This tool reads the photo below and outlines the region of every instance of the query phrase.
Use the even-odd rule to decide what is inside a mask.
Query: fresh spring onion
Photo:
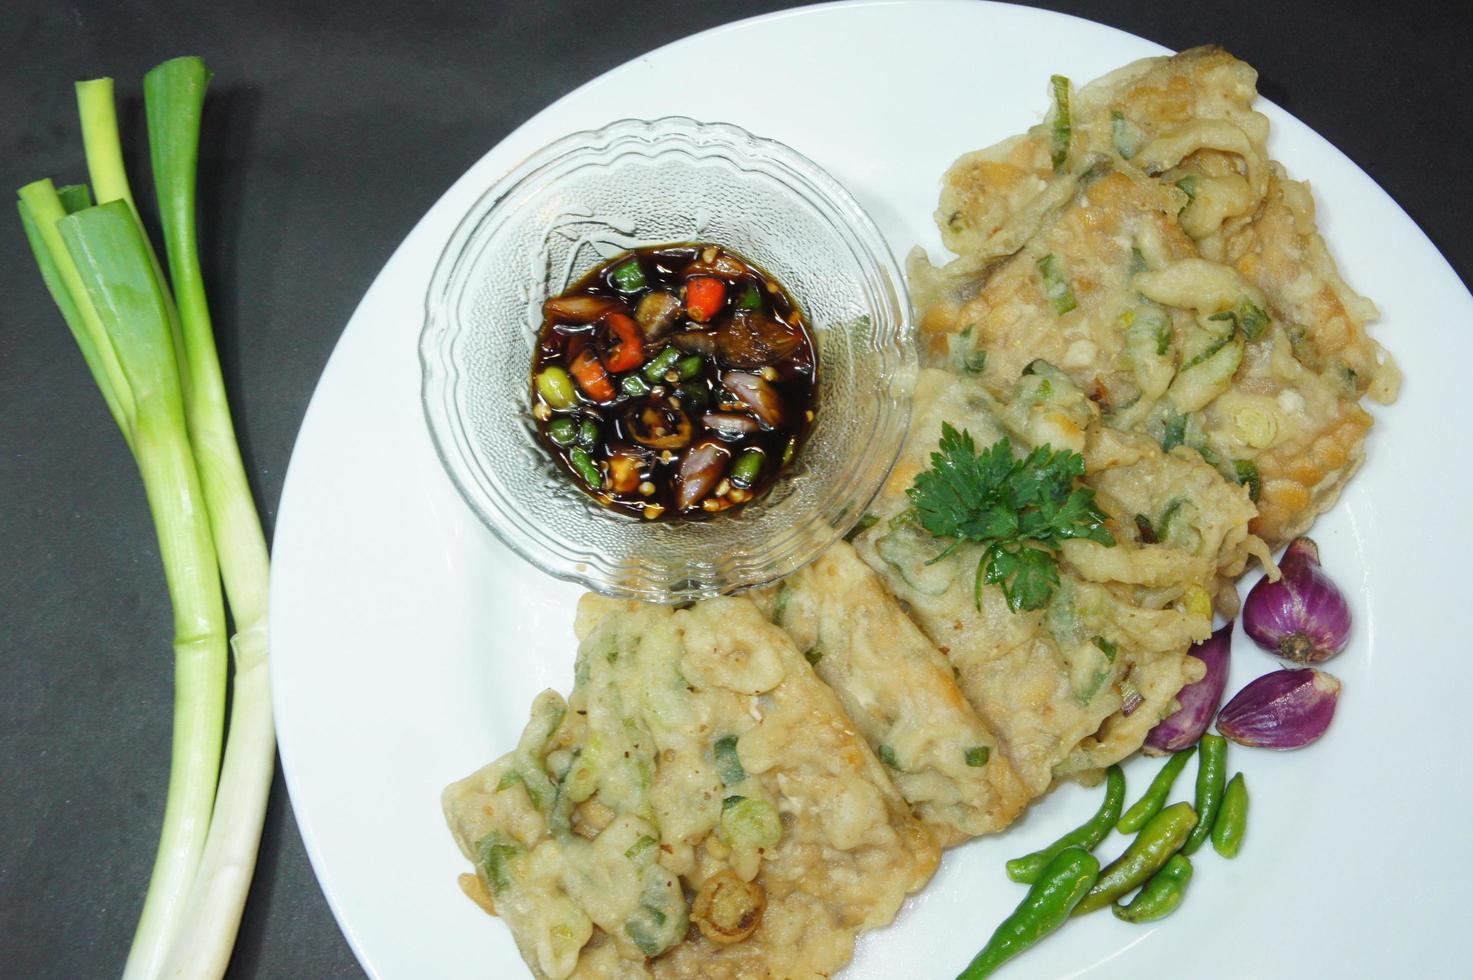
[[[221,976],[226,969],[251,880],[274,764],[274,739],[267,672],[267,549],[235,439],[212,333],[195,239],[195,180],[202,107],[209,74],[199,58],[176,58],[157,67],[144,80],[150,147],[172,293],[141,224],[124,169],[110,78],[77,84],[89,176],[98,204],[91,207],[85,187],[56,189],[48,179],[20,189],[20,217],[42,276],[140,469],[157,530],[175,621],[176,696],[171,773],[158,854],[124,978]],[[223,732],[228,661],[222,575],[236,631],[229,641],[235,660],[230,732]]]

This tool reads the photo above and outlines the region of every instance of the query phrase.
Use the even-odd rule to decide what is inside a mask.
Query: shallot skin
[[[1202,679],[1186,686],[1177,695],[1179,710],[1161,722],[1148,733],[1145,744],[1147,754],[1168,754],[1195,744],[1207,729],[1221,702],[1227,680],[1231,647],[1232,625],[1230,621],[1206,640],[1190,649],[1189,654],[1203,661],[1207,668]]]
[[[1231,740],[1243,745],[1281,750],[1297,749],[1315,742],[1325,733],[1334,717],[1341,685],[1333,675],[1311,668],[1276,670],[1249,683],[1222,708],[1217,721],[1218,732]]]
[[[1343,651],[1348,641],[1351,628],[1351,614],[1345,596],[1320,567],[1318,549],[1312,539],[1301,537],[1291,542],[1279,564],[1281,576],[1277,581],[1262,580],[1253,587],[1244,603],[1242,615],[1245,633],[1260,647],[1295,664],[1323,663]]]

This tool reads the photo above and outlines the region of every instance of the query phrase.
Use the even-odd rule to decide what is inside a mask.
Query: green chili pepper
[[[1187,803],[1181,802],[1165,808],[1148,822],[1124,853],[1102,871],[1089,893],[1076,907],[1073,914],[1080,915],[1102,908],[1146,882],[1179,850],[1189,834],[1198,823],[1197,815]]]
[[[761,296],[757,285],[753,283],[747,283],[737,300],[736,308],[740,310],[757,310],[761,308]]]
[[[1086,822],[1041,850],[1007,862],[1006,869],[1008,877],[1015,882],[1024,883],[1034,882],[1053,858],[1067,848],[1076,847],[1091,851],[1106,836],[1119,818],[1123,804],[1126,786],[1123,772],[1117,764],[1108,769],[1105,797],[1095,815]]]
[[[785,465],[791,461],[795,452],[796,444],[796,438],[790,438],[786,444],[782,456],[782,464]]]
[[[1228,783],[1224,792],[1220,809],[1212,827],[1211,837],[1214,849],[1223,857],[1231,859],[1239,853],[1246,827],[1249,799],[1246,784],[1241,773],[1237,773]]]
[[[1145,884],[1137,896],[1127,905],[1115,904],[1112,910],[1116,918],[1133,923],[1142,923],[1156,921],[1172,913],[1181,903],[1193,872],[1191,862],[1184,855],[1176,854]]]
[[[579,427],[576,440],[579,445],[585,449],[591,449],[598,443],[599,437],[598,425],[593,420],[585,419]]]
[[[616,288],[623,293],[633,293],[638,292],[648,287],[648,281],[637,258],[632,257],[611,270],[611,278]]]
[[[651,387],[639,374],[630,374],[621,379],[621,391],[626,395],[633,397],[643,396],[650,392]]]
[[[586,449],[579,447],[574,447],[569,454],[569,460],[570,464],[576,472],[590,487],[597,488],[602,486],[602,473]]]
[[[1220,806],[1226,781],[1226,764],[1227,742],[1223,736],[1207,734],[1200,739],[1198,750],[1198,768],[1196,784],[1196,810],[1200,820],[1182,846],[1182,853],[1191,855],[1208,839]]]
[[[1099,861],[1085,849],[1069,847],[1049,861],[1018,907],[998,926],[985,946],[958,976],[956,980],[978,980],[991,974],[1003,964],[1060,927],[1095,882],[1099,871]]]
[[[728,476],[732,484],[743,489],[749,488],[756,482],[761,471],[764,459],[764,455],[760,449],[748,449],[738,456]]]
[[[681,381],[690,381],[700,376],[704,369],[704,360],[700,355],[692,354],[678,360],[675,367]]]
[[[643,368],[644,377],[651,383],[656,384],[664,380],[666,373],[674,366],[681,356],[681,351],[672,345],[662,351]]]
[[[566,417],[560,417],[551,421],[548,426],[548,436],[557,446],[566,446],[572,443],[577,437],[577,425],[573,419]]]
[[[964,756],[967,767],[981,767],[986,765],[990,757],[990,749],[986,746],[975,746],[965,750]]]
[[[1175,752],[1154,779],[1141,799],[1131,806],[1119,820],[1115,828],[1123,833],[1134,833],[1140,830],[1148,820],[1162,809],[1178,776],[1195,751],[1194,747]]]

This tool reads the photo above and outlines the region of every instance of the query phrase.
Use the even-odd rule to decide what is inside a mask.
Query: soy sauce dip
[[[589,272],[566,292],[547,301],[532,366],[532,413],[540,439],[575,484],[605,506],[651,520],[702,520],[741,507],[766,493],[800,448],[817,414],[817,358],[809,328],[787,290],[762,270],[724,247],[703,242],[647,247],[616,256]]]

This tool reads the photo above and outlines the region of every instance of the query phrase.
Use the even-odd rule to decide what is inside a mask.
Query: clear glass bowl
[[[687,601],[771,582],[812,560],[853,526],[885,478],[905,434],[916,365],[909,303],[900,270],[872,221],[842,186],[798,152],[734,126],[673,117],[651,121],[629,120],[563,138],[539,151],[485,193],[456,230],[434,270],[420,345],[425,416],[445,468],[473,510],[498,537],[539,569],[606,594],[663,602]],[[819,414],[804,447],[767,495],[737,511],[706,520],[650,522],[602,508],[572,484],[537,441],[530,414],[530,366],[543,303],[599,263],[624,250],[653,244],[703,240],[727,246],[764,268],[788,288],[812,327],[819,352]]]

